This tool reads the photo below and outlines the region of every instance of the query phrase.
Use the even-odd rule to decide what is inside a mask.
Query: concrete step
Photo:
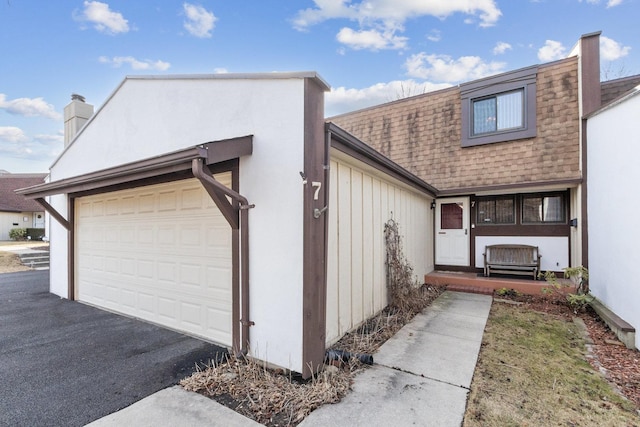
[[[50,256],[48,252],[44,251],[35,252],[19,253],[18,255],[23,265],[36,269],[41,268],[48,268],[50,264]]]
[[[45,261],[35,261],[23,262],[23,265],[33,268],[37,268],[48,267],[50,266],[50,262],[47,260]]]

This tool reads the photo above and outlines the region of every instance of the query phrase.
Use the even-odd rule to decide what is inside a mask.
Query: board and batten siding
[[[400,230],[405,256],[413,268],[415,281],[421,283],[425,273],[433,271],[433,211],[429,208],[432,198],[369,166],[332,149],[330,171],[329,220],[327,282],[326,339],[327,345],[331,345],[346,333],[381,311],[387,305],[386,272],[386,255],[384,237],[385,223],[391,219],[395,220]]]

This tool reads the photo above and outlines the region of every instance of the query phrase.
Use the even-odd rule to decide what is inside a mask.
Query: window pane
[[[477,201],[477,220],[478,224],[515,224],[515,219],[514,206],[515,206],[513,197],[509,198],[502,197],[500,198],[488,198]]]
[[[522,127],[523,125],[523,92],[521,91],[509,92],[511,93],[502,94],[497,97],[497,130],[503,130]]]
[[[463,208],[461,203],[442,203],[441,206],[441,229],[462,229],[462,216]]]
[[[497,204],[495,209],[496,213],[495,222],[499,224],[511,224],[515,223],[514,218],[514,201],[512,197],[507,199],[497,199],[495,203]]]
[[[551,196],[527,196],[523,198],[523,223],[556,223],[565,222],[564,195],[553,195]]]
[[[480,224],[487,223],[485,224],[490,224],[494,222],[495,214],[495,200],[481,200],[476,204],[478,205],[477,214],[477,222]]]
[[[473,102],[473,117],[474,121],[473,134],[479,134],[491,132],[496,132],[496,98],[490,98]]]
[[[542,198],[537,196],[533,197],[532,196],[528,196],[523,198],[523,222],[542,222]]]
[[[562,196],[558,195],[559,196],[544,197],[543,202],[543,218],[545,222],[563,222],[564,220]]]

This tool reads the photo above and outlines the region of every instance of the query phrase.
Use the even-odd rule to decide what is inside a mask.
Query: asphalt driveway
[[[127,406],[155,392],[172,385],[192,373],[197,363],[204,363],[224,353],[224,349],[206,342],[136,320],[114,314],[79,303],[62,299],[48,292],[48,271],[31,271],[27,272],[0,274],[0,425],[59,426],[81,426]]]

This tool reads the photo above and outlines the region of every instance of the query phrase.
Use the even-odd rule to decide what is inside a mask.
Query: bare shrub
[[[180,385],[187,390],[196,392],[215,398],[240,413],[264,425],[296,425],[315,409],[324,404],[337,402],[348,392],[351,382],[351,376],[342,374],[335,366],[326,369],[307,381],[296,378],[282,370],[273,370],[253,360],[244,358],[229,357],[226,361],[216,366],[210,366],[200,370],[191,376],[181,381]]]
[[[391,219],[385,224],[384,232],[387,260],[387,285],[389,301],[389,307],[392,309],[397,309],[412,316],[423,309],[425,305],[421,297],[422,289],[419,283],[414,278],[413,268],[404,255],[402,243],[402,238],[399,232],[399,226],[395,220]]]

